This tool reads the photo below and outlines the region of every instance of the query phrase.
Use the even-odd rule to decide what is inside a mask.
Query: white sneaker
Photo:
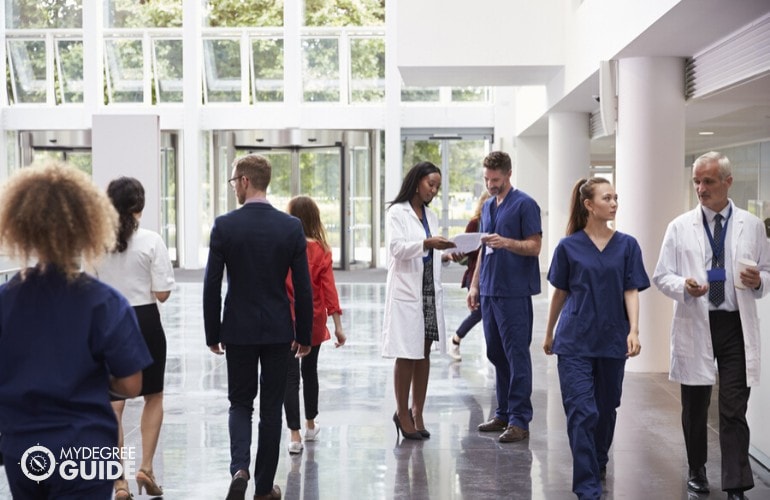
[[[460,345],[450,341],[450,343],[449,356],[455,360],[456,361],[461,361],[460,346]]]
[[[288,446],[288,450],[290,454],[297,454],[301,453],[304,447],[302,443],[298,442],[290,441],[289,445]]]
[[[320,427],[316,424],[316,425],[317,426],[312,429],[306,429],[304,436],[304,440],[307,441],[316,441],[318,435],[320,431]]]

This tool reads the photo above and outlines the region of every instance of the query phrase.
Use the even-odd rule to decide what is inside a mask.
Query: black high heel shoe
[[[399,431],[404,438],[409,439],[417,440],[421,440],[424,438],[420,432],[408,432],[404,431],[400,423],[397,413],[394,413],[393,420],[397,430],[397,438]]]
[[[421,435],[423,439],[427,439],[430,438],[431,434],[428,430],[424,429],[417,429],[415,424],[415,428],[417,432]],[[415,423],[411,408],[409,410],[410,417],[414,426]]]

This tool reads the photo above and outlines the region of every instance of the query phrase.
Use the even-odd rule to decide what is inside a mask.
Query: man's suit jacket
[[[274,208],[269,203],[253,202],[217,218],[211,231],[209,255],[204,278],[203,301],[206,344],[210,346],[220,343],[239,345],[271,344],[295,341],[302,345],[311,345],[312,317],[312,292],[306,252],[306,238],[299,220]],[[296,325],[292,320],[290,304],[286,289],[286,275],[291,268],[295,294]],[[227,267],[228,284],[223,313],[221,315],[221,295],[223,271]]]

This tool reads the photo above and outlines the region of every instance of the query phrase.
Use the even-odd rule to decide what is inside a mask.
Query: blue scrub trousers
[[[61,477],[58,470],[58,465],[51,477],[39,483],[30,479],[24,475],[19,464],[22,457],[5,457],[5,470],[13,499],[34,500],[81,500],[85,499],[102,500],[110,500],[113,495],[113,480],[100,479],[86,480],[82,479],[66,480]]]
[[[530,350],[533,325],[533,310],[531,297],[503,297],[481,296],[481,305],[483,324],[487,347],[487,357],[496,369],[496,393],[498,406],[494,416],[500,420],[527,430],[533,414],[531,399],[532,385],[532,368]]]
[[[563,404],[567,420],[568,435],[573,457],[573,492],[581,499],[600,499],[602,494],[602,487],[599,470],[606,467],[609,458],[608,453],[613,440],[617,409],[620,405],[624,373],[625,359],[587,357],[558,355],[558,370]]]

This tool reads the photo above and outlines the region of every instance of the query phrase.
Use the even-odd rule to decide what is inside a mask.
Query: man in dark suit
[[[297,345],[297,358],[310,352],[312,321],[312,294],[306,254],[306,240],[300,221],[272,207],[265,198],[271,175],[271,164],[260,155],[248,155],[236,160],[229,181],[242,207],[217,218],[211,232],[209,256],[204,278],[203,301],[206,342],[213,354],[226,354],[228,379],[229,423],[232,480],[227,500],[243,500],[248,486],[253,405],[261,381],[258,446],[255,464],[255,499],[281,498],[280,488],[273,484],[278,462],[282,424],[282,408],[286,384],[289,352],[294,341]],[[291,269],[295,295],[296,321],[293,321],[285,280]],[[223,271],[227,267],[228,284],[224,310],[221,315],[221,294]]]

